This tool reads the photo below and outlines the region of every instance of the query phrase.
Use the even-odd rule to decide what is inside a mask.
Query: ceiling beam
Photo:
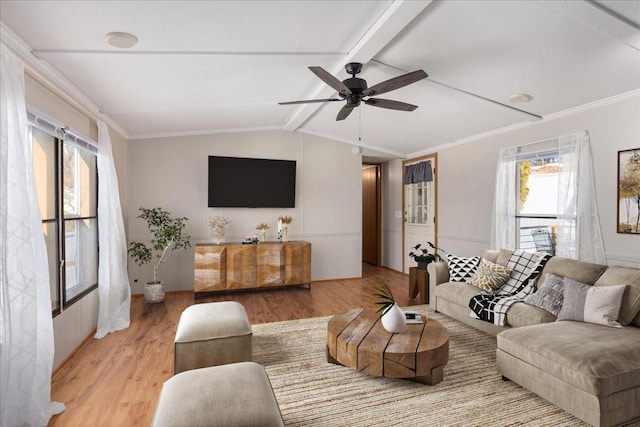
[[[430,4],[432,0],[395,0],[345,57],[340,64],[328,71],[335,76],[343,69],[345,63],[356,62],[367,63],[386,46],[414,19]],[[323,105],[315,102],[315,104],[305,104],[296,111],[282,128],[288,131],[295,131],[301,126]],[[335,90],[325,84],[321,84],[309,95],[308,99],[328,98],[335,94]]]

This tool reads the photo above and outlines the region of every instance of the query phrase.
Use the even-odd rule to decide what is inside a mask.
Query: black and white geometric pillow
[[[466,282],[473,276],[476,271],[480,261],[480,257],[476,256],[471,258],[454,256],[456,255],[447,254],[450,276],[449,281],[454,282]]]

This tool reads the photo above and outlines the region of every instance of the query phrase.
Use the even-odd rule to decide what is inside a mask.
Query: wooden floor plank
[[[161,304],[147,304],[142,297],[133,297],[131,309],[131,325],[128,329],[109,334],[101,340],[88,339],[52,377],[52,400],[66,404],[66,411],[52,418],[49,427],[100,426],[150,426],[162,384],[173,375],[174,336],[180,313],[189,306],[198,303],[221,301],[237,301],[243,304],[252,324],[332,315],[358,308],[375,308],[376,299],[371,294],[376,276],[387,282],[400,306],[421,304],[418,299],[408,299],[408,276],[388,269],[374,267],[364,264],[362,278],[314,282],[309,289],[302,287],[248,291],[220,294],[195,300],[192,292],[169,293]]]

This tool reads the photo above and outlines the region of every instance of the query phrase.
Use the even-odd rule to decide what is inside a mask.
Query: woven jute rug
[[[550,403],[512,382],[504,382],[496,370],[496,339],[455,320],[434,312],[427,306],[412,306],[411,308],[437,320],[448,328],[450,336],[450,359],[444,370],[444,380],[433,387],[405,380],[374,377],[326,361],[326,328],[329,317],[316,318],[254,325],[254,360],[267,368],[286,426],[541,426],[582,426],[586,424]]]

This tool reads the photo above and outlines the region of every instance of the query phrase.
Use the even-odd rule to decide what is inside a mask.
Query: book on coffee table
[[[407,325],[408,324],[419,324],[423,323],[422,316],[419,312],[407,311],[404,312],[405,315]]]

